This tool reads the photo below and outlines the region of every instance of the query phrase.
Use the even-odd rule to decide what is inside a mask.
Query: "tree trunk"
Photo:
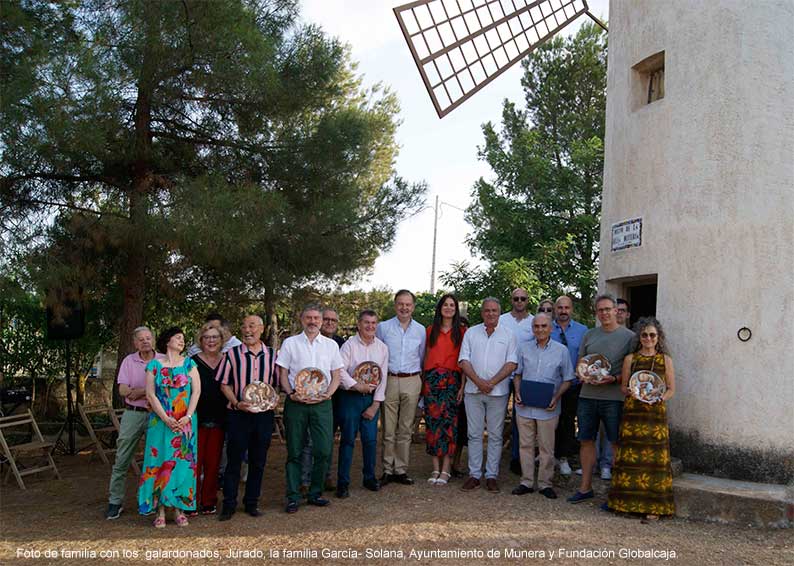
[[[146,295],[146,274],[148,219],[149,213],[148,196],[151,189],[153,174],[151,160],[151,129],[152,95],[154,91],[157,63],[155,55],[150,48],[144,54],[139,77],[137,97],[134,114],[134,160],[132,164],[132,181],[129,193],[129,231],[127,235],[125,272],[119,277],[123,293],[123,307],[119,327],[119,341],[116,377],[125,356],[134,351],[132,331],[143,323],[144,302]],[[157,33],[156,26],[151,15],[148,21],[147,37]],[[119,395],[116,381],[114,381],[113,393],[114,405],[119,406],[122,402]],[[148,44],[153,46],[154,37]]]
[[[276,299],[273,292],[268,289],[266,289],[264,297],[265,309],[265,314],[266,336],[265,342],[275,350],[278,350],[279,345],[278,334],[279,336],[278,322],[275,309],[276,305]]]

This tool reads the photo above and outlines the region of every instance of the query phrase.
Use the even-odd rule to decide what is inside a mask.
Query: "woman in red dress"
[[[456,450],[458,415],[458,408],[462,394],[460,369],[458,365],[458,358],[465,329],[461,324],[458,300],[452,294],[445,294],[439,301],[436,307],[433,324],[427,328],[427,346],[424,365],[424,377],[422,391],[425,414],[427,453],[433,457],[433,473],[427,482],[437,485],[446,485],[451,477],[451,458]]]

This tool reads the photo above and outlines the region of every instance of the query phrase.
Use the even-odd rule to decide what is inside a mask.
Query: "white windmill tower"
[[[633,314],[655,314],[665,325],[677,364],[678,392],[669,409],[674,449],[688,468],[740,479],[780,483],[794,482],[794,385],[791,348],[794,343],[794,58],[791,25],[794,20],[794,1],[772,0],[751,3],[744,0],[611,0],[603,204],[599,288],[631,299]],[[443,117],[583,13],[591,16],[584,0],[421,0],[393,9],[439,117]]]

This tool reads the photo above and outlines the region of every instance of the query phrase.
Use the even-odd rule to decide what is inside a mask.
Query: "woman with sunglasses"
[[[554,308],[554,302],[549,299],[543,299],[539,304],[537,309],[537,313],[543,313],[548,315],[553,318]]]
[[[620,430],[619,442],[612,474],[612,483],[605,509],[620,512],[643,514],[646,520],[656,520],[661,516],[672,516],[675,511],[672,487],[672,474],[669,445],[669,433],[666,412],[666,402],[675,395],[675,377],[672,359],[667,353],[664,331],[658,320],[652,317],[639,319],[636,327],[639,340],[634,352],[625,357],[622,370],[621,389],[626,396]],[[630,376],[640,370],[653,372],[664,380],[667,388],[660,400],[652,404],[639,401],[632,396],[628,388]]]

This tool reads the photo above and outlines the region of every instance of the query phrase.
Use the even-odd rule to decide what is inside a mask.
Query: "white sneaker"
[[[577,475],[582,476],[583,474],[583,470],[580,468],[575,471],[576,476]]]
[[[569,476],[572,474],[572,470],[566,458],[561,458],[559,461],[559,466],[560,474],[565,476]]]
[[[601,470],[600,476],[602,480],[611,480],[612,478],[611,468],[605,467]]]

